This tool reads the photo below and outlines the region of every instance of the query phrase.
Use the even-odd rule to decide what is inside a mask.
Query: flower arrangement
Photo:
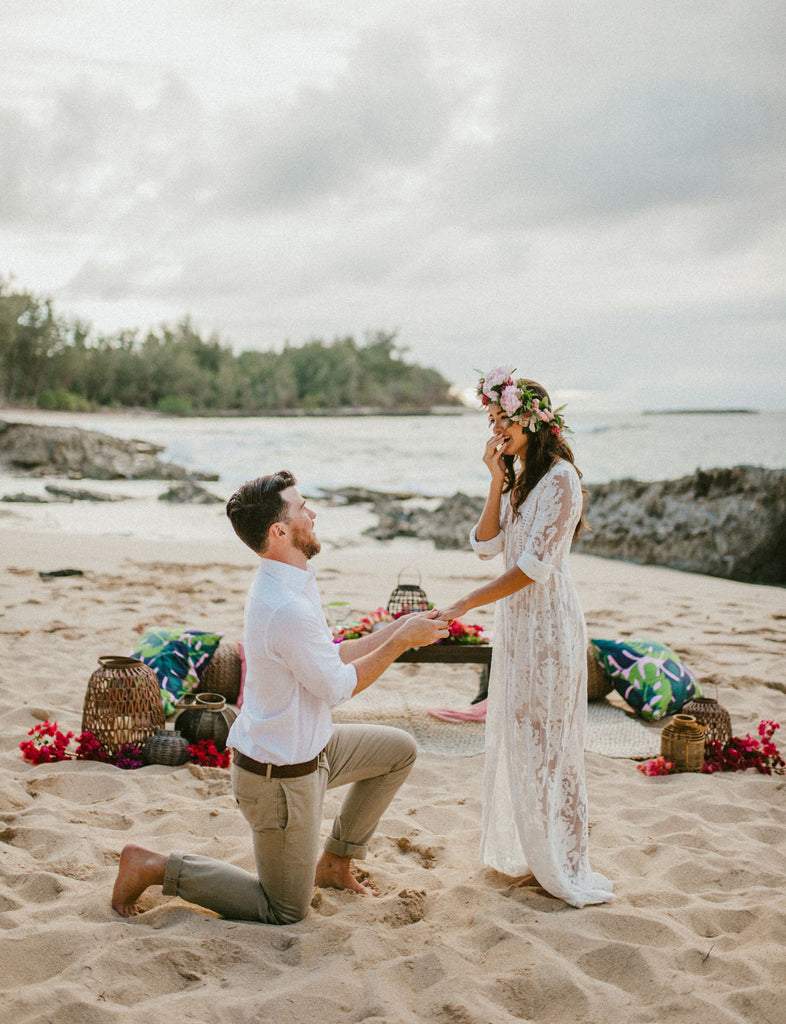
[[[545,400],[535,395],[530,389],[523,378],[513,379],[514,367],[503,366],[494,368],[481,377],[476,388],[476,393],[484,407],[490,404],[499,405],[508,418],[521,424],[523,428],[535,433],[545,426],[553,435],[558,436],[565,432],[570,432],[561,414],[564,405],[553,411]]]
[[[35,765],[73,759],[68,749],[71,740],[74,736],[73,732],[63,733],[58,727],[58,723],[47,720],[33,727],[27,734],[33,738],[19,744],[24,759]],[[88,730],[77,736],[77,748],[75,757],[79,759],[106,761],[107,757],[96,737]]]
[[[205,767],[213,767],[226,768],[230,767],[231,755],[230,750],[219,751],[213,740],[204,739],[198,741],[187,748],[191,761]]]
[[[719,740],[708,741],[705,746],[705,755],[701,771],[707,774],[723,771],[742,771],[752,767],[763,774],[786,774],[786,763],[772,740],[775,731],[780,728],[780,724],[770,720],[762,720],[758,727],[758,739],[748,734],[743,738],[733,737],[724,747]],[[674,770],[674,764],[660,756],[637,765],[637,769],[645,775],[654,776],[671,774]]]
[[[393,621],[408,613],[402,611],[393,615],[389,613],[383,608],[379,607],[374,611],[361,618],[359,622],[342,628],[333,630],[333,637],[335,644],[347,639],[356,639],[373,632],[378,625]],[[483,631],[483,626],[466,624],[454,619],[449,628],[449,636],[436,642],[441,644],[481,645],[490,643]]]
[[[69,748],[74,732],[61,732],[57,723],[46,720],[30,729],[27,735],[33,738],[21,742],[19,746],[25,760],[35,765],[68,760],[92,760],[112,764],[121,769],[130,770],[143,767],[145,763],[141,747],[133,742],[121,745],[114,757],[110,757],[92,732],[85,730],[76,737],[76,750],[72,753]],[[213,740],[202,740],[188,747],[190,760],[200,765],[225,768],[229,767],[231,756],[228,750],[221,752],[217,749]]]
[[[778,749],[772,741],[772,737],[780,725],[774,721],[762,720],[758,727],[759,739],[748,734],[743,738],[733,737],[724,748],[719,741],[715,740],[706,744],[703,772],[712,773],[719,771],[740,771],[752,767],[764,774],[785,774],[786,764]]]

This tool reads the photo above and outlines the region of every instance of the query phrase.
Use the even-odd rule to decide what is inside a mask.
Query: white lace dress
[[[516,565],[534,582],[495,604],[494,649],[487,707],[481,853],[483,862],[508,875],[519,876],[532,872],[545,890],[575,907],[612,900],[613,884],[604,876],[592,872],[589,864],[584,755],[587,710],[586,625],[569,569],[569,549],[583,504],[579,474],[568,461],[559,461],[549,470],[514,514],[507,493],[502,499],[499,534],[491,540],[480,543],[472,530],[472,546],[482,559],[504,552],[506,570]]]

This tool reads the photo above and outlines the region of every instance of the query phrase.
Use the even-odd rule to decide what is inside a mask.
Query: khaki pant
[[[252,830],[257,875],[215,859],[174,851],[167,860],[163,891],[233,919],[285,925],[302,919],[308,911],[313,893],[325,790],[346,784],[350,786],[324,846],[329,853],[363,859],[369,841],[389,803],[410,772],[416,756],[416,745],[409,733],[387,726],[337,725],[315,772],[295,779],[268,779],[232,765],[232,783],[235,797]]]

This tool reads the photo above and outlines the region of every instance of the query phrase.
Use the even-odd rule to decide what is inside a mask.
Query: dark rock
[[[786,471],[741,466],[703,471],[672,481],[648,482],[626,479],[600,485],[586,485],[591,497],[587,517],[592,532],[585,530],[574,544],[574,550],[600,556],[662,566],[752,583],[786,584]],[[405,537],[431,540],[438,549],[469,549],[469,532],[478,520],[485,500],[458,493],[438,504],[432,500],[430,508],[396,500],[374,504],[380,522],[365,533],[378,539]]]
[[[364,533],[377,539],[389,539],[400,536],[431,540],[437,549],[456,549],[469,548],[469,532],[477,521],[484,504],[484,499],[472,497],[459,492],[432,507],[413,507],[412,502],[405,502],[395,499],[383,507],[375,508],[379,518],[377,526],[368,529]]]
[[[358,487],[346,487],[342,488],[321,488],[321,495],[327,500],[336,504],[348,504],[369,503],[373,505],[387,504],[392,501],[406,501],[416,496],[410,493],[394,492],[384,492]]]
[[[17,472],[29,476],[62,476],[73,479],[152,479],[175,480],[195,476],[176,464],[161,461],[156,454],[160,449],[146,442],[120,439],[97,431],[88,431],[73,427],[58,427],[0,421],[0,460]]]
[[[44,490],[55,498],[68,501],[116,502],[120,501],[129,500],[128,496],[118,495],[112,495],[104,493],[53,485],[45,485]]]
[[[583,532],[573,548],[578,551],[645,564],[653,564],[746,582],[786,584],[786,471],[741,466],[701,471],[676,480],[644,483],[627,479],[601,485],[586,485],[591,497],[586,519],[593,530]]]
[[[210,504],[223,503],[224,499],[214,495],[198,485],[191,479],[173,484],[169,490],[159,495],[159,500],[175,503]]]
[[[35,495],[22,492],[1,496],[0,501],[8,503],[48,503],[52,500],[42,495]]]

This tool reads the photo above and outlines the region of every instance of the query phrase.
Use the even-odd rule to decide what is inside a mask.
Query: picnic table
[[[396,659],[397,662],[420,663],[448,663],[452,664],[465,663],[479,664],[481,668],[479,692],[471,703],[474,704],[486,698],[488,690],[489,673],[493,651],[492,644],[433,644],[419,648],[412,648],[406,651]]]

